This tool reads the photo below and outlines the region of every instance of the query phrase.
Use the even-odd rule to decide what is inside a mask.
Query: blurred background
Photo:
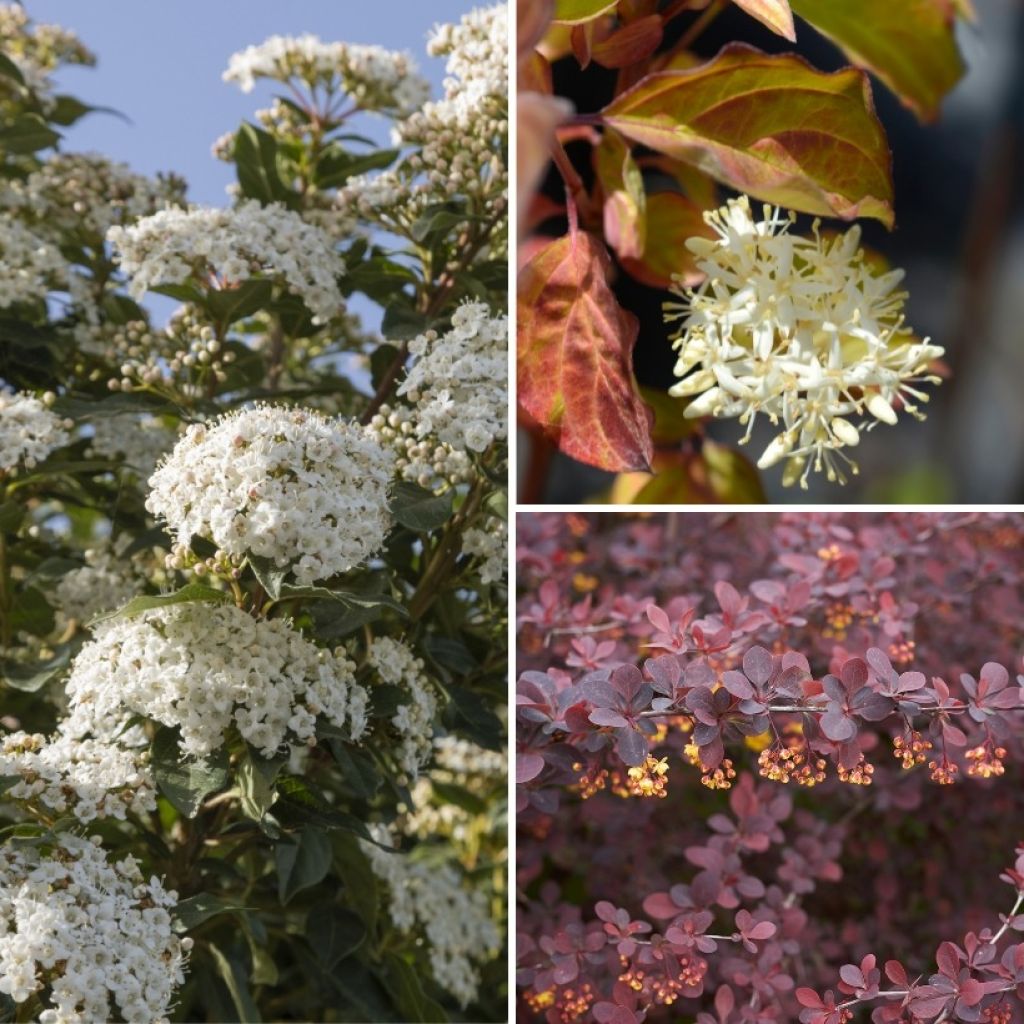
[[[1024,2],[1020,0],[976,0],[978,22],[959,25],[958,38],[968,72],[944,103],[939,122],[923,125],[878,80],[872,80],[876,109],[889,137],[894,159],[896,227],[891,233],[875,221],[863,221],[864,243],[906,271],[907,322],[918,333],[945,347],[949,378],[933,391],[925,424],[903,416],[898,426],[871,431],[857,448],[861,475],[842,488],[812,476],[810,491],[781,487],[778,467],[761,474],[770,502],[1013,503],[1024,501],[1024,226],[1020,199],[1024,188]],[[672,384],[674,357],[660,310],[667,293],[643,286],[621,273],[615,286],[621,302],[640,316],[641,331],[634,358],[640,384],[664,390]],[[604,500],[613,477],[557,455],[535,500],[556,503]],[[695,48],[708,59],[730,40],[742,40],[770,53],[794,48],[735,7],[729,7],[702,34]],[[600,109],[611,97],[615,74],[593,65],[584,74],[564,60],[554,66],[555,94],[568,95],[581,113]],[[848,63],[834,45],[797,18],[797,51],[819,70],[834,70]],[[734,447],[743,430],[735,420],[712,422],[708,435]],[[520,494],[528,472],[530,439],[520,434]],[[567,147],[581,171],[589,161],[582,144]],[[544,189],[554,198],[561,198],[561,181],[552,173]],[[755,456],[766,444],[757,434],[743,452]],[[565,227],[551,222],[552,233]]]
[[[28,0],[24,5],[31,18],[72,29],[97,57],[97,66],[61,68],[54,76],[60,88],[89,104],[116,112],[96,111],[66,130],[63,150],[100,153],[149,175],[171,170],[186,178],[191,203],[222,206],[230,202],[226,189],[235,179],[234,167],[215,158],[210,151],[215,140],[269,105],[280,84],[260,80],[249,94],[220,78],[232,54],[275,35],[317,34],[325,41],[355,42],[411,52],[436,96],[441,94],[445,60],[429,57],[425,51],[427,35],[436,23],[457,22],[473,5],[466,0],[433,0],[428,4],[365,3],[310,0],[288,5],[272,0],[248,0],[245,4],[188,0],[141,5],[133,0],[109,0],[84,5],[76,0]],[[389,123],[385,118],[365,113],[352,120],[353,130],[380,144],[389,144]],[[371,331],[379,326],[381,309],[357,295],[349,304]],[[151,294],[146,303],[159,323],[178,305],[174,300]]]

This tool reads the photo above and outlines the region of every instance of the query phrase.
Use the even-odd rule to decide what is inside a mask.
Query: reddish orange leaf
[[[655,72],[612,101],[602,114],[604,122],[630,138],[667,155],[691,163],[723,183],[761,199],[805,212],[853,219],[859,216],[875,217],[890,227],[893,222],[891,156],[882,127],[874,113],[869,82],[863,71],[848,68],[833,74],[820,73],[794,55],[769,56],[742,44],[732,44],[711,62],[689,71]]]
[[[543,37],[554,14],[554,0],[517,0],[517,58],[521,61],[525,59]]]
[[[628,145],[616,131],[608,130],[604,134],[599,145],[593,151],[595,172],[604,196],[603,214],[605,239],[621,258],[638,258],[644,253],[646,230],[646,197],[642,176]]]
[[[647,196],[645,243],[641,254],[636,259],[620,253],[621,264],[634,278],[653,287],[667,288],[678,274],[688,284],[697,284],[702,277],[696,266],[693,255],[686,246],[686,240],[696,235],[713,237],[713,233],[703,219],[702,210],[681,194],[663,192]]]
[[[650,434],[653,416],[641,399],[632,371],[631,356],[638,332],[638,321],[617,304],[607,282],[612,263],[602,243],[591,234],[576,231],[546,246],[519,272],[517,332],[518,400],[527,413],[546,430],[564,453],[578,460],[614,472],[648,468],[653,452]]]
[[[955,40],[956,9],[952,0],[902,0],[897,4],[884,0],[792,0],[793,10],[838,45],[853,62],[872,71],[923,120],[932,121],[938,116],[941,99],[957,84],[964,72],[964,65]]]
[[[790,7],[789,0],[735,0],[736,4],[770,29],[790,41],[795,43],[796,39],[792,13]]]
[[[604,39],[595,43],[592,49],[592,57],[595,62],[607,68],[621,68],[647,58],[659,47],[663,36],[663,23],[661,17],[655,14],[645,17],[619,28]]]

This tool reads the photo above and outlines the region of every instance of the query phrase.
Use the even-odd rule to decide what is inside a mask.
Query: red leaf
[[[602,243],[591,234],[576,231],[544,247],[520,272],[517,330],[518,336],[518,391],[520,404],[553,438],[564,453],[580,461],[614,472],[647,469],[654,452],[650,434],[654,416],[641,399],[632,369],[631,356],[638,332],[637,319],[618,306],[607,282],[612,263]]]
[[[606,68],[622,68],[645,59],[657,49],[661,42],[663,34],[663,24],[660,16],[655,14],[637,20],[619,29],[592,47],[592,59]]]

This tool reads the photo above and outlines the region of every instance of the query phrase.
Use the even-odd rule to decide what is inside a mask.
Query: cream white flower
[[[263,205],[252,199],[230,209],[200,208],[162,210],[129,226],[113,226],[107,234],[121,268],[130,278],[129,291],[138,300],[149,289],[163,285],[182,284],[191,277],[204,284],[213,278],[219,287],[228,287],[256,276],[272,279],[300,297],[317,319],[324,322],[342,311],[344,304],[336,279],[344,272],[344,262],[329,236],[280,204]]]
[[[302,584],[324,579],[362,564],[380,548],[392,524],[387,502],[394,456],[358,426],[308,410],[260,405],[221,417],[210,424],[193,424],[152,476],[146,508],[166,522],[180,545],[187,546],[194,535],[209,539],[236,562],[250,554],[272,559],[280,567],[290,566],[293,577]]]
[[[902,312],[905,294],[896,290],[903,271],[877,272],[863,254],[857,225],[838,237],[825,237],[815,220],[812,237],[801,237],[787,231],[793,218],[766,206],[761,222],[754,219],[746,196],[704,216],[718,238],[691,238],[687,244],[706,278],[698,288],[674,287],[683,302],[665,304],[667,321],[682,321],[673,338],[679,354],[674,373],[682,379],[669,393],[692,397],[687,416],[737,417],[747,426],[746,441],[760,413],[781,430],[757,461],[760,469],[788,459],[783,481],[805,486],[810,470],[825,471],[830,481],[845,482],[844,463],[854,474],[858,468],[843,450],[856,446],[862,432],[880,422],[895,423],[897,404],[914,416],[924,418],[917,404],[929,400],[917,383],[939,383],[927,368],[944,350],[917,338],[905,327]]]
[[[507,567],[507,524],[499,517],[489,516],[484,529],[473,527],[466,530],[463,537],[463,552],[481,560],[479,571],[483,584],[500,582],[505,578]]]
[[[126,534],[121,536],[117,544],[93,547],[84,552],[86,565],[66,571],[56,583],[54,594],[58,606],[65,619],[86,623],[102,613],[114,611],[143,590],[143,576],[130,558],[125,557],[124,550],[131,540]]]
[[[166,1021],[175,989],[183,983],[190,939],[179,939],[172,929],[172,915],[178,896],[154,877],[146,883],[133,857],[109,864],[97,838],[89,840],[67,833],[59,833],[51,850],[25,845],[0,847],[0,991],[21,1004],[42,988],[41,977],[47,976],[50,992],[44,999],[40,1024],[86,1024],[114,1019],[154,1022]]]
[[[43,460],[54,450],[67,443],[69,439],[70,421],[63,420],[51,411],[44,402],[29,394],[0,391],[0,472],[23,466],[30,469]]]
[[[12,212],[0,210],[0,308],[6,308],[16,303],[43,301],[48,291],[64,289],[68,284],[69,266],[57,246],[31,230]]]
[[[326,43],[309,33],[296,37],[276,35],[232,55],[223,77],[224,81],[237,83],[243,92],[251,92],[257,79],[266,78],[281,82],[297,79],[310,88],[320,87],[346,93],[359,110],[406,114],[418,108],[429,96],[429,85],[418,73],[416,63],[410,54],[387,50],[379,46],[334,42]]]
[[[266,756],[273,756],[285,742],[302,743],[314,737],[316,718],[321,715],[357,740],[365,728],[366,695],[354,680],[354,666],[340,650],[332,652],[317,647],[281,619],[257,620],[230,604],[181,604],[156,609],[130,619],[115,619],[98,625],[94,640],[84,646],[74,660],[67,684],[70,712],[62,727],[69,736],[104,735],[112,724],[137,714],[180,729],[183,752],[200,758],[218,749],[231,726]]]

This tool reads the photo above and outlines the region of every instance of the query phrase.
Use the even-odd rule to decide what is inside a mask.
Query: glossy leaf
[[[792,9],[839,46],[851,61],[872,71],[923,120],[930,121],[938,117],[940,101],[960,80],[966,70],[955,39],[955,11],[945,0],[903,0],[899,5],[880,0],[792,0]]]
[[[689,162],[726,185],[766,201],[811,213],[851,219],[860,216],[873,216],[889,226],[893,224],[891,158],[885,134],[874,112],[869,82],[863,72],[852,68],[825,75],[793,55],[770,56],[742,44],[733,44],[712,61],[691,70],[653,73],[614,100],[603,112],[603,121],[629,138],[669,156]]]
[[[560,449],[575,459],[611,471],[647,468],[653,453],[649,432],[654,418],[641,399],[632,371],[631,357],[638,330],[637,319],[619,306],[609,287],[610,260],[602,243],[589,233],[575,232],[544,247],[520,272],[517,332],[519,400],[526,412],[556,440]]]
[[[394,518],[403,526],[417,532],[428,532],[438,529],[448,521],[452,513],[452,491],[437,496],[431,491],[409,482],[400,482],[393,487],[390,507]]]
[[[201,760],[183,756],[179,746],[179,737],[176,729],[162,727],[154,738],[151,749],[151,768],[153,777],[162,793],[181,814],[190,819],[195,816],[206,797],[224,788],[228,782],[228,761],[227,752],[221,749]]]
[[[169,594],[153,595],[143,595],[132,599],[119,609],[94,619],[93,623],[116,618],[132,618],[150,610],[184,603],[203,602],[225,602],[231,599],[230,594],[201,583],[193,582]]]

